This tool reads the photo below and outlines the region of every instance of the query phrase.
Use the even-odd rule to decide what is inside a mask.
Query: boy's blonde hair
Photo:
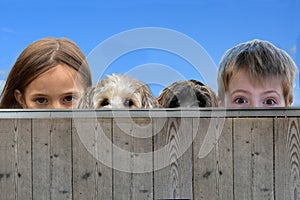
[[[225,93],[228,89],[228,86],[231,79],[236,72],[241,69],[245,70],[249,75],[251,81],[260,83],[267,77],[276,77],[282,79],[283,92],[286,105],[291,105],[293,101],[293,87],[296,71],[297,73],[297,67],[295,63],[291,57],[283,50],[276,47],[268,41],[264,41],[255,39],[238,45],[226,51],[221,60],[218,71],[218,94],[220,99],[224,104]]]

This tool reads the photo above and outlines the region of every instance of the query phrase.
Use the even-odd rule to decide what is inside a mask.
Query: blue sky
[[[66,37],[75,41],[88,58],[105,41],[125,31],[147,27],[155,27],[173,30],[190,38],[199,44],[217,66],[224,51],[240,43],[257,38],[270,41],[277,46],[287,51],[296,62],[300,66],[300,4],[299,0],[233,0],[155,0],[143,1],[133,0],[129,1],[119,0],[112,0],[108,1],[98,0],[83,1],[67,0],[40,1],[36,0],[19,1],[15,0],[0,0],[0,81],[5,80],[13,64],[20,53],[28,44],[44,37]],[[204,77],[186,60],[178,55],[158,49],[148,49],[135,50],[122,55],[108,66],[105,66],[105,71],[99,74],[99,66],[91,66],[94,83],[107,73],[127,73],[148,83],[156,97],[160,91],[167,84],[180,79],[197,79],[205,82],[212,77]],[[295,105],[300,105],[299,78],[297,78],[295,89]],[[167,70],[159,70],[160,65],[165,69],[172,69],[175,73],[171,73]],[[157,82],[157,79],[168,79],[168,81]],[[151,63],[156,64],[151,69]]]

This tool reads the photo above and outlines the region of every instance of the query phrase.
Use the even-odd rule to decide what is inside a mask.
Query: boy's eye
[[[248,102],[244,99],[245,98],[240,97],[237,98],[233,101],[238,104],[244,104]]]
[[[264,104],[271,105],[275,105],[276,103],[276,101],[274,99],[271,98],[267,99],[264,103]]]
[[[47,104],[48,102],[49,101],[45,98],[40,97],[42,98],[37,98],[34,100],[36,103],[41,105],[42,104]]]

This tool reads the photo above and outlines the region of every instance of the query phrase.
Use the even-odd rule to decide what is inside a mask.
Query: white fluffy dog
[[[113,74],[111,75],[107,75],[105,79],[100,80],[97,84],[86,90],[81,99],[79,103],[78,108],[88,108],[92,109],[103,108],[153,108],[158,106],[158,103],[148,86],[140,81],[130,77],[118,74]]]

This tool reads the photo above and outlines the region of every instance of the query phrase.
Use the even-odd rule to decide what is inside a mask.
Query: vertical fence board
[[[11,199],[15,199],[15,192],[16,188],[15,183],[15,154],[14,149],[15,141],[14,143],[13,121],[11,120],[1,120],[0,127],[1,127],[0,136],[0,152],[1,150],[0,159],[0,178],[1,198],[11,200]]]
[[[192,184],[193,174],[192,168],[193,160],[193,151],[192,147],[193,135],[193,120],[190,118],[169,118],[167,119],[159,119],[155,120],[154,153],[154,179],[155,199],[193,199],[193,193]],[[159,169],[164,166],[165,168]]]
[[[129,118],[122,118],[124,119],[115,118],[113,121],[113,142],[114,146],[113,151],[113,165],[114,169],[113,171],[114,183],[113,187],[114,195],[114,199],[153,199],[153,168],[152,163],[153,159],[152,148],[152,123],[150,118],[141,118],[137,119]]]
[[[194,119],[194,134],[196,134],[193,145],[194,147],[194,199],[212,199],[210,200],[219,199],[233,199],[233,180],[232,176],[233,172],[232,159],[232,126],[231,119],[218,119],[213,121],[209,118],[203,118],[199,119]],[[204,150],[201,148],[208,148]]]
[[[219,158],[218,156],[219,171],[218,192],[219,192],[220,200],[225,199],[234,199],[233,188],[234,183],[233,176],[233,163],[232,130],[233,130],[232,123],[232,118],[228,118],[224,121],[223,128],[221,124],[220,127],[222,131],[218,141],[218,152]]]
[[[132,188],[133,195],[133,199],[146,200],[154,199],[153,198],[153,144],[152,138],[153,132],[152,134],[153,128],[153,122],[151,118],[136,118],[132,121],[136,124],[135,125],[132,132],[134,139],[134,151],[135,153],[133,158],[134,160],[134,169],[139,172],[133,174],[133,190]]]
[[[195,125],[198,121],[198,128],[196,129],[194,128],[193,134],[196,134],[193,144],[194,150],[194,199],[209,199],[213,200],[217,199],[215,174],[216,172],[215,168],[214,155],[215,145],[212,149],[210,144],[207,148],[211,148],[209,151],[208,155],[202,155],[200,158],[200,148],[203,144],[204,138],[211,135],[207,135],[210,119],[204,118],[196,119],[194,121]],[[211,134],[214,140],[215,136]],[[212,142],[215,143],[215,141]]]
[[[71,128],[71,119],[33,119],[33,145],[32,149],[33,155],[33,199],[72,199],[72,166],[71,161],[72,157]]]
[[[252,132],[251,134],[252,126],[252,122],[248,119],[234,119],[233,136],[233,142],[234,164],[234,189],[235,199],[241,199],[245,200],[249,199],[253,199],[253,190],[252,186],[253,182],[253,174],[252,167],[253,169],[252,156],[253,151],[252,148]]]
[[[275,121],[275,138],[274,142],[275,148],[275,183],[276,199],[282,199],[289,200],[300,199],[300,145],[299,118],[276,118]]]
[[[273,180],[273,118],[249,119],[234,119],[234,157],[234,193],[236,199],[274,199]]]
[[[71,119],[56,119],[52,121],[51,145],[51,156],[50,154],[51,162],[51,176],[52,180],[51,191],[51,198],[56,200],[60,199],[64,200],[68,199],[72,199],[72,144]]]
[[[31,120],[15,119],[17,120],[0,120],[0,192],[1,196],[0,199],[4,199],[8,200],[13,199],[32,199],[32,191],[31,168]]]
[[[16,119],[15,122],[14,126],[15,140],[15,154],[16,164],[15,179],[16,185],[17,199],[23,200],[24,199],[32,199],[32,177],[31,160],[32,162],[31,155],[31,120],[29,119]]]
[[[51,174],[50,168],[51,164],[50,161],[51,129],[51,125],[50,120],[45,120],[47,119],[41,120],[33,119],[32,122],[32,150],[32,162],[33,172],[32,170],[33,178],[33,199],[46,199],[44,200],[50,199],[50,193],[51,183],[50,172]]]
[[[112,156],[111,133],[112,119],[74,119],[73,122],[73,192],[74,200],[89,199],[112,199]]]

